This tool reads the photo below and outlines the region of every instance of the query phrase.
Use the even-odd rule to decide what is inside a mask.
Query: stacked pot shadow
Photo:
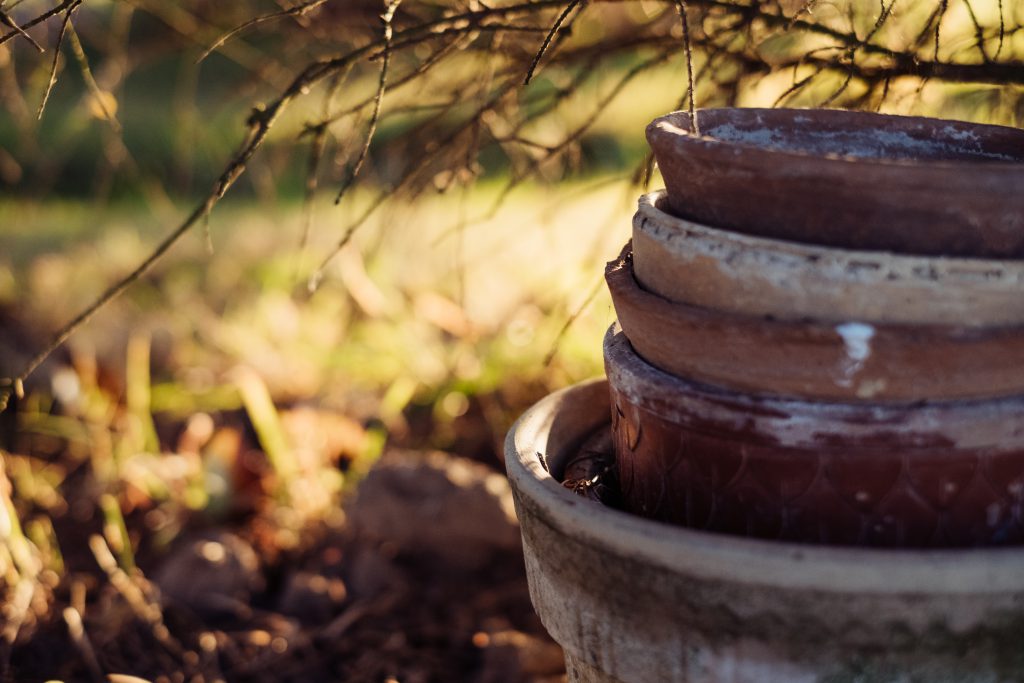
[[[689,527],[764,538],[833,544],[938,547],[1021,543],[1024,538],[1024,197],[1024,131],[940,120],[836,111],[723,109],[700,112],[700,134],[693,133],[687,114],[674,113],[653,122],[647,132],[668,189],[640,198],[631,241],[605,271],[619,320],[605,338],[606,369],[611,387],[613,434],[623,504],[633,513]]]

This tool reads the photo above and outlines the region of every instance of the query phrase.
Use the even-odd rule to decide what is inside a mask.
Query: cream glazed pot
[[[633,222],[634,275],[644,288],[671,301],[729,312],[786,319],[810,319],[835,322],[856,321],[902,324],[947,324],[971,327],[1020,325],[1024,320],[1024,260],[915,256],[876,251],[853,251],[747,235],[678,218],[668,213],[667,193],[663,190],[641,197]]]
[[[570,682],[785,683],[880,681],[983,683],[1024,680],[1024,549],[876,550],[801,545],[698,532],[641,519],[574,495],[560,485],[562,468],[583,442],[609,427],[609,391],[606,381],[592,381],[552,394],[526,412],[508,434],[505,445],[506,464],[521,525],[531,599],[546,628],[565,650]]]

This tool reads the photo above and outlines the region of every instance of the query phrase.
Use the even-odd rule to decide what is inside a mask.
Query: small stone
[[[391,452],[382,459],[361,484],[349,517],[352,527],[360,538],[394,546],[410,552],[433,555],[456,567],[472,569],[481,567],[500,553],[517,551],[520,546],[520,537],[509,486],[506,478],[476,462],[439,452],[427,453]]]
[[[279,609],[282,613],[300,618],[305,622],[323,622],[335,615],[347,596],[347,587],[341,579],[304,571],[297,571],[289,577],[279,603]]]
[[[181,604],[201,615],[217,615],[245,610],[254,593],[263,589],[264,583],[256,553],[248,543],[234,534],[218,531],[193,538],[174,549],[154,574],[154,582],[159,588],[165,601]]]

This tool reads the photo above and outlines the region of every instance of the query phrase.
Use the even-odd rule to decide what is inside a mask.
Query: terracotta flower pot
[[[605,359],[613,406],[613,434],[623,504],[634,513],[672,523],[719,532],[814,543],[926,547],[1021,543],[1024,536],[1024,398],[958,403],[881,406],[789,400],[720,390],[678,379],[651,367],[635,354],[624,335],[614,328],[605,339]]]
[[[723,312],[672,302],[644,290],[634,279],[631,250],[628,244],[618,259],[608,263],[605,274],[619,322],[638,354],[651,364],[674,375],[731,389],[830,400],[916,401],[996,397],[1024,393],[1024,327],[982,329],[949,325],[911,325],[869,324],[853,320],[840,324],[777,320]]]
[[[707,109],[699,112],[700,136],[691,134],[688,114],[679,111],[657,119],[647,127],[647,137],[664,177],[673,214],[705,224],[755,235],[851,249],[892,251],[906,254],[1024,258],[1024,130],[935,119],[832,110],[750,109]]]
[[[908,256],[882,252],[853,251],[750,236],[681,219],[667,213],[667,193],[660,191],[641,197],[633,223],[633,260],[636,280],[647,290],[671,301],[724,311],[783,319],[810,319],[833,322],[936,323],[977,327],[1023,324],[1024,315],[1024,260],[1003,260]]]
[[[1024,549],[920,551],[840,548],[761,541],[667,526],[614,510],[572,494],[559,484],[562,469],[588,435],[608,426],[608,385],[594,381],[547,397],[523,415],[506,437],[506,464],[521,526],[527,573],[534,605],[547,630],[565,649],[570,681],[788,683],[799,681],[1011,681],[1024,679],[1020,637],[1024,616]]]

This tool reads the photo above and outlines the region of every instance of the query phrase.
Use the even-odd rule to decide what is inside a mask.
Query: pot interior
[[[1024,131],[1007,127],[969,124],[963,122],[834,110],[816,110],[714,109],[699,112],[700,135],[724,142],[769,150],[817,156],[832,156],[895,161],[1024,162]],[[689,130],[688,116],[684,113],[669,115],[678,119],[677,127]]]

